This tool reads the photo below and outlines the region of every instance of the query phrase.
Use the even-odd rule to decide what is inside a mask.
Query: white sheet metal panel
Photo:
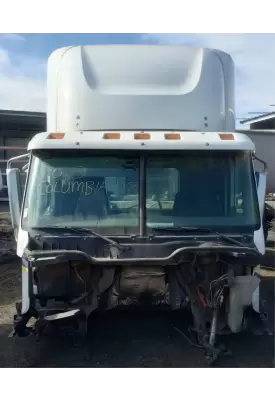
[[[48,82],[47,131],[60,132],[87,130],[163,130],[235,131],[234,110],[234,65],[230,56],[220,51],[201,48],[177,46],[143,45],[105,45],[103,46],[78,46],[59,49],[52,53],[48,62]]]
[[[50,133],[46,132],[38,134],[29,142],[28,150],[47,149],[73,149],[77,150],[86,149],[115,150],[141,150],[143,151],[150,150],[240,150],[255,151],[255,144],[245,134],[233,132],[234,140],[222,140],[218,132],[180,132],[181,140],[165,140],[165,134],[170,132],[146,132],[150,134],[150,140],[136,140],[134,137],[136,132],[124,131],[120,133],[120,139],[104,139],[104,132],[100,131],[94,131],[76,132],[66,133],[63,139],[48,139]]]

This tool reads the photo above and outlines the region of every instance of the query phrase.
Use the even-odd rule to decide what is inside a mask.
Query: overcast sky
[[[184,44],[215,48],[228,52],[233,58],[236,68],[236,116],[242,118],[247,116],[248,110],[257,112],[275,110],[275,107],[270,108],[270,104],[275,104],[275,34],[104,34],[30,34],[26,35],[10,34],[0,34],[0,109],[10,109],[40,111],[45,111],[46,62],[49,55],[55,48],[71,45],[84,44],[158,43],[165,44]]]

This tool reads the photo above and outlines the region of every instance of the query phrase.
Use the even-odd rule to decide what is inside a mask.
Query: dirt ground
[[[0,265],[6,260],[10,259],[11,256],[15,254],[15,242],[13,236],[13,232],[12,232],[10,216],[8,212],[2,212],[1,207],[0,209]]]

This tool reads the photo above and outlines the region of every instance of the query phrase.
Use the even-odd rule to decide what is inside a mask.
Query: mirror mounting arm
[[[262,172],[266,173],[267,171],[267,163],[263,160],[255,156],[255,153],[253,156],[254,161],[255,160],[256,160],[262,164],[264,168],[264,171]]]
[[[29,153],[24,154],[19,156],[16,156],[12,158],[10,158],[7,162],[7,169],[11,169],[12,168],[11,165],[13,161],[15,161],[26,158],[29,158]]]

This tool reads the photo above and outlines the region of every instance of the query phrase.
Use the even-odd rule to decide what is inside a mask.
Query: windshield
[[[146,230],[144,234],[150,233],[153,228],[183,226],[206,227],[226,232],[250,232],[259,228],[259,218],[256,187],[250,154],[242,152],[235,153],[203,151],[167,152],[151,152],[136,154],[98,155],[92,152],[64,153],[39,151],[32,156],[30,171],[24,205],[22,225],[23,229],[38,227],[83,227],[111,235],[140,233],[140,206],[145,208]],[[140,205],[140,178],[145,184],[145,200]],[[145,165],[144,176],[140,174],[140,158],[145,156]]]
[[[226,232],[247,232],[260,228],[256,186],[250,153],[239,152],[203,151],[187,152],[169,157],[148,157],[146,174],[147,194],[151,196],[151,204],[147,211],[147,223],[150,228],[171,226],[204,227]]]
[[[89,228],[113,234],[139,233],[139,161],[137,157],[125,156],[118,157],[110,156],[99,156],[82,153],[78,156],[74,154],[66,153],[62,154],[41,152],[41,154],[33,156],[31,166],[23,215],[23,227],[50,227],[54,226],[63,227],[68,226]]]

